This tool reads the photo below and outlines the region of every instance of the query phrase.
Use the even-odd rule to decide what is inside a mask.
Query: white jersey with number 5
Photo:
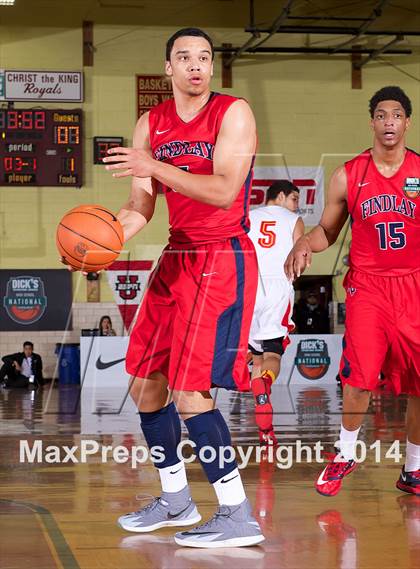
[[[293,245],[293,233],[299,216],[285,208],[275,205],[269,205],[251,210],[249,215],[251,228],[249,235],[254,244],[258,258],[259,278],[256,301],[250,335],[250,342],[256,349],[261,351],[258,345],[260,340],[276,339],[282,337],[286,338],[288,333],[295,327],[291,318],[294,299],[294,290],[292,285],[288,280],[284,271],[284,263]]]

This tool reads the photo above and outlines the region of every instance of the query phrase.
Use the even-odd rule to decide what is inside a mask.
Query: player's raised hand
[[[305,270],[305,269],[310,267],[312,256],[312,251],[307,238],[304,236],[298,240],[289,254],[285,262],[284,268],[287,278],[292,281],[299,277]]]
[[[155,164],[155,160],[151,156],[150,152],[140,148],[122,147],[115,147],[108,150],[108,156],[102,159],[106,164],[106,170],[111,171],[115,171],[112,176],[117,178],[121,177],[134,176],[142,178],[147,178],[152,177]]]

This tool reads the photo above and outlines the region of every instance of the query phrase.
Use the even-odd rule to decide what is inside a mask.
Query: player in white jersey
[[[252,210],[250,214],[251,229],[249,235],[254,244],[257,253],[259,273],[258,289],[250,333],[249,348],[253,355],[253,366],[251,380],[251,388],[255,398],[255,416],[259,431],[260,444],[267,445],[277,443],[273,428],[273,409],[270,401],[271,387],[280,372],[281,357],[289,341],[288,335],[293,329],[292,313],[294,301],[294,290],[284,271],[284,263],[294,244],[304,233],[304,223],[297,213],[299,200],[299,189],[288,180],[280,180],[273,183],[267,191],[266,205]]]

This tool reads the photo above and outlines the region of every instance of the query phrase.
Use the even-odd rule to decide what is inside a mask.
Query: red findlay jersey
[[[225,94],[212,93],[206,105],[194,119],[186,123],[177,115],[174,98],[151,109],[149,117],[150,142],[154,158],[183,169],[194,174],[213,175],[213,157],[215,145],[225,112],[237,98]],[[252,177],[252,165],[245,182],[232,206],[227,210],[203,203],[185,196],[162,184],[169,210],[170,242],[179,244],[212,242],[226,239],[248,232],[249,228],[248,214]]]
[[[420,155],[407,148],[404,161],[397,172],[389,178],[382,175],[377,168],[369,149],[345,164],[347,176],[348,208],[351,217],[352,239],[350,254],[350,266],[358,271],[386,276],[398,276],[414,272],[420,269],[418,254],[420,250]]]

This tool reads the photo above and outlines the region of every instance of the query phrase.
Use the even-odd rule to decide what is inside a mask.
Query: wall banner
[[[52,331],[72,329],[71,317],[72,297],[72,282],[71,273],[66,270],[0,270],[0,331],[35,331],[48,330]]]
[[[255,167],[251,196],[251,208],[264,205],[266,192],[269,186],[275,181],[281,179],[288,179],[298,187],[300,191],[299,210],[304,222],[306,226],[312,226],[317,225],[324,207],[324,167],[313,167],[299,166],[297,167]]]
[[[153,264],[152,260],[133,261],[115,261],[106,271],[109,284],[114,295],[115,300],[118,306],[126,329],[129,329],[142,299]]]

